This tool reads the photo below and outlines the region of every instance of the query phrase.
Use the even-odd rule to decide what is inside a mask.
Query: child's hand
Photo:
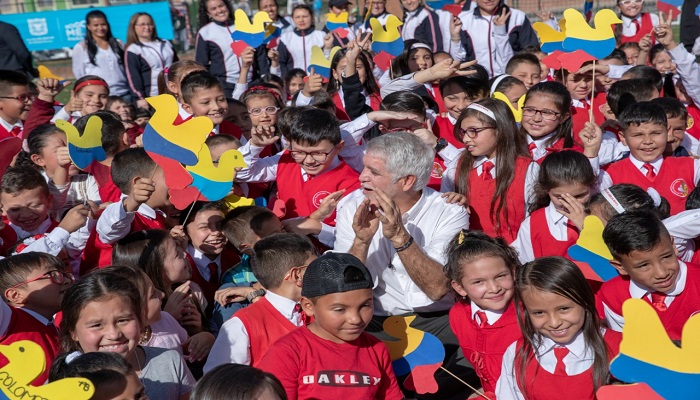
[[[369,120],[379,124],[393,120],[412,120],[421,121],[421,117],[415,114],[406,112],[390,111],[373,111],[365,115]]]
[[[204,360],[208,355],[215,341],[215,337],[209,332],[200,332],[190,337],[183,345],[187,345],[189,354],[187,357],[187,362],[195,362]]]
[[[417,72],[414,76],[415,82],[424,83],[432,82],[457,76],[467,76],[476,74],[476,70],[467,69],[476,64],[476,60],[462,63],[448,58],[434,65],[429,69]]]
[[[640,52],[647,53],[650,51],[652,46],[653,46],[651,36],[651,34],[647,34],[642,37],[638,43],[638,44],[640,48]]]
[[[77,97],[75,93],[71,90],[71,96],[68,102],[65,106],[65,111],[71,114],[78,111],[82,110],[83,104],[83,100]]]
[[[251,140],[252,144],[258,147],[266,147],[277,142],[280,138],[275,135],[275,126],[256,126],[251,129]]]
[[[69,155],[69,151],[67,146],[61,146],[56,149],[57,164],[61,167],[65,169],[68,169],[72,163],[71,159]]]
[[[177,246],[180,250],[185,251],[189,242],[186,234],[185,234],[183,225],[175,225],[170,231],[170,235],[175,241]]]
[[[319,208],[312,213],[309,217],[317,221],[322,221],[331,216],[335,210],[339,202],[342,198],[346,190],[342,189],[332,193],[322,199]]]
[[[142,108],[148,110],[150,106],[146,99],[138,99],[136,104],[138,108]]]
[[[312,66],[310,73],[307,77],[302,92],[306,97],[312,97],[317,92],[323,89],[323,78],[320,74],[316,74],[314,69]]]
[[[461,19],[453,16],[450,23],[450,28],[451,41],[454,42],[459,42],[461,39],[462,23]]]
[[[557,209],[558,212],[565,216],[575,225],[579,232],[582,230],[584,221],[587,215],[584,207],[580,202],[571,195],[565,192],[559,199],[563,204],[566,210]]]
[[[59,80],[51,78],[42,78],[37,83],[38,98],[44,101],[52,103],[57,95],[61,92],[63,88],[69,84],[69,82],[64,82],[62,85]]]
[[[434,134],[431,129],[427,127],[425,128],[415,129],[410,132],[419,138],[429,147],[434,149],[436,147],[438,138]]]
[[[554,14],[550,11],[545,9],[544,7],[540,6],[540,7],[539,11],[536,11],[535,14],[541,21],[547,21],[553,19],[554,19]]]
[[[192,297],[190,293],[190,281],[187,281],[174,290],[168,298],[168,299],[163,310],[172,315],[178,321],[183,317],[183,311],[188,308],[188,304],[192,304]]]
[[[254,60],[255,50],[255,49],[249,46],[249,47],[245,48],[242,53],[240,58],[241,62],[241,69],[249,70],[252,65]]]
[[[137,179],[132,188],[132,193],[124,199],[124,207],[127,212],[134,212],[138,209],[140,205],[148,201],[155,190],[155,184],[151,179],[143,178],[137,178]]]
[[[246,300],[246,296],[257,289],[250,287],[227,287],[229,288],[221,289],[216,291],[214,296],[214,300],[222,306],[226,306],[228,304],[236,302],[241,302]]]
[[[349,65],[351,60],[354,61],[358,58],[363,49],[368,43],[371,36],[371,32],[367,32],[363,38],[359,31],[356,38],[354,41],[350,41],[347,46],[346,60],[347,60]],[[346,76],[352,74],[346,73]]]
[[[268,51],[267,55],[270,60],[272,68],[273,67],[279,67],[279,55],[278,51],[274,48],[273,48],[269,50]]]
[[[664,13],[660,12],[659,15],[659,25],[654,28],[654,35],[657,41],[661,44],[668,50],[674,49],[677,45],[673,37],[673,32],[671,26],[673,19],[673,12],[671,11],[668,16],[668,18],[664,18]]]
[[[333,46],[334,38],[332,32],[328,32],[324,38],[324,49],[327,50],[331,50]]]
[[[501,14],[493,18],[493,24],[497,26],[501,26],[505,25],[507,21],[511,14],[511,10],[509,8],[507,12],[505,7],[501,10]]]
[[[183,309],[182,317],[179,321],[181,326],[186,327],[188,332],[203,332],[202,323],[202,317],[199,311],[193,303],[194,299]]]
[[[450,204],[458,204],[464,206],[468,205],[467,204],[467,200],[466,196],[463,195],[458,193],[452,192],[446,192],[441,195],[442,198],[445,198],[447,203]]]
[[[68,233],[73,233],[86,224],[87,219],[90,212],[90,207],[80,204],[70,209],[65,215],[61,221],[58,227],[65,229]]]
[[[301,217],[299,218],[295,218],[289,219],[282,221],[284,232],[294,233],[302,236],[313,235],[318,235],[322,230],[322,224],[319,220],[309,217]]]
[[[589,158],[593,158],[597,157],[601,146],[602,140],[602,132],[600,128],[594,123],[590,122],[586,122],[584,127],[579,133],[579,137],[584,148],[584,154]]]

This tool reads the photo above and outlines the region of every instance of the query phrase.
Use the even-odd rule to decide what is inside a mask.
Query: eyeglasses
[[[336,146],[327,152],[313,151],[315,152],[295,151],[290,148],[289,152],[293,159],[298,162],[303,162],[309,155],[315,162],[322,163],[326,161],[328,157],[332,152],[336,150]]]
[[[549,110],[541,110],[531,107],[522,107],[522,115],[528,117],[534,117],[539,112],[543,120],[550,121],[554,121],[559,117],[560,113]]]
[[[257,108],[249,109],[248,112],[250,115],[257,116],[261,115],[264,111],[266,115],[275,115],[280,109],[279,107],[271,106],[267,106],[269,107]]]
[[[70,272],[64,272],[57,270],[53,270],[37,277],[17,284],[10,288],[16,288],[22,285],[30,283],[36,281],[46,279],[51,279],[52,283],[59,285],[63,284],[66,280],[70,280],[72,284],[75,280],[74,275]]]
[[[141,27],[139,28],[148,27],[154,27],[154,24],[152,23],[138,23],[140,24],[135,24],[136,27]]]
[[[470,128],[462,129],[464,128],[459,128],[459,132],[460,140],[464,140],[463,139],[465,135],[471,139],[475,139],[478,135],[478,134],[487,129],[495,129],[495,127],[487,126],[488,127]]]
[[[29,94],[31,95],[10,96],[0,96],[0,99],[12,99],[17,100],[23,103],[24,103],[35,100],[37,96],[35,95]]]
[[[634,3],[635,4],[642,4],[644,0],[623,0],[618,2],[618,4],[621,4],[627,6]]]

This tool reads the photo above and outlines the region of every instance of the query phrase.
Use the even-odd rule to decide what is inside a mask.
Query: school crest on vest
[[[679,197],[687,197],[689,193],[689,188],[687,184],[684,179],[680,178],[673,181],[670,186],[670,189],[673,194]]]
[[[694,126],[694,118],[690,115],[688,115],[687,120],[687,126],[686,131]]]
[[[444,173],[444,167],[439,163],[436,161],[434,161],[433,166],[431,173],[431,177],[436,178],[442,178],[442,177]]]
[[[326,191],[319,191],[313,196],[312,201],[315,207],[320,207],[322,200],[326,197],[331,194],[330,192]]]

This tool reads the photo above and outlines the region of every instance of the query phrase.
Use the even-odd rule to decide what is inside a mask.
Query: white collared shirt
[[[217,264],[217,272],[220,277],[221,275],[221,255],[219,254],[215,259],[211,259],[206,255],[199,250],[195,248],[190,244],[187,248],[187,252],[192,258],[199,273],[201,277],[207,281],[210,281],[210,275],[209,264],[213,262]]]
[[[595,173],[599,174],[599,187],[601,190],[609,187],[615,184],[610,176],[607,172],[600,170],[598,163],[598,157],[590,159]],[[646,175],[647,169],[643,167],[646,163],[637,159],[630,153],[629,158],[633,165],[640,170],[643,175]],[[697,185],[700,178],[700,159],[694,159],[694,177],[693,175],[694,184]],[[664,158],[662,156],[651,162],[647,163],[652,165],[654,173],[658,174],[663,163]]]
[[[210,352],[204,367],[204,374],[219,365],[231,363],[250,365],[251,361],[250,346],[250,338],[246,329],[241,320],[235,315],[223,324],[214,344]],[[298,327],[304,325],[300,314],[293,312],[297,302],[267,290],[265,297],[275,309],[294,325]]]
[[[501,317],[505,311],[507,307],[501,310],[495,311],[489,310],[485,310],[480,307],[472,301],[470,301],[471,309],[471,318],[475,320],[478,326],[481,321],[477,319],[476,314],[478,311],[482,311],[485,313],[488,325],[494,325]]]
[[[15,124],[11,124],[3,119],[4,118],[0,118],[0,126],[5,129],[8,133],[11,132],[14,127],[18,127],[23,130],[23,122],[19,119]]]
[[[637,29],[633,21],[637,20],[641,28],[642,24],[642,12],[633,18],[623,15],[621,15],[622,25],[622,35],[630,37],[631,36],[635,36],[637,33]],[[659,23],[659,19],[658,15],[651,13],[650,16],[653,27],[657,27]]]
[[[528,216],[520,226],[517,237],[511,245],[517,252],[521,263],[533,261],[535,257],[531,239],[531,216]],[[558,211],[552,202],[545,208],[545,216],[549,232],[557,241],[565,241],[568,237],[568,225],[569,219]]]
[[[455,301],[449,294],[437,301],[431,300],[412,280],[390,240],[385,238],[380,227],[372,239],[365,264],[372,274],[374,286],[375,315],[398,315],[413,312],[427,312],[448,310]],[[462,229],[468,228],[468,215],[464,207],[454,204],[447,204],[439,192],[426,188],[415,205],[402,216],[403,224],[418,246],[431,258],[442,265],[446,262],[446,247],[450,240]],[[352,246],[355,236],[352,225],[355,212],[364,199],[364,195],[357,195],[338,207],[336,222],[336,237],[334,251],[347,252]],[[436,271],[440,275],[443,271]]]
[[[535,143],[536,147],[531,153],[532,157],[536,161],[546,156],[548,153],[547,147],[545,143],[556,134],[556,131],[542,137],[535,139],[530,136],[531,135],[526,135],[527,144]]]
[[[158,213],[162,213],[161,211],[157,211],[144,203],[140,205],[136,212],[126,212],[124,208],[123,199],[128,196],[123,194],[121,200],[107,206],[101,215],[97,222],[96,228],[99,239],[105,244],[112,244],[129,234],[131,230],[131,224],[134,220],[136,213],[140,214],[152,220],[156,219]]]

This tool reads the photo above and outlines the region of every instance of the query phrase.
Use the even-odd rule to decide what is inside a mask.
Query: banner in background
[[[15,14],[0,15],[0,20],[14,25],[19,31],[29,51],[40,51],[74,47],[78,42],[84,39],[85,31],[85,15],[92,10],[102,10],[107,16],[113,35],[126,43],[127,30],[129,21],[132,15],[137,12],[146,12],[153,17],[160,38],[168,40],[173,39],[173,30],[170,7],[168,2],[157,2],[118,6],[88,8]]]

